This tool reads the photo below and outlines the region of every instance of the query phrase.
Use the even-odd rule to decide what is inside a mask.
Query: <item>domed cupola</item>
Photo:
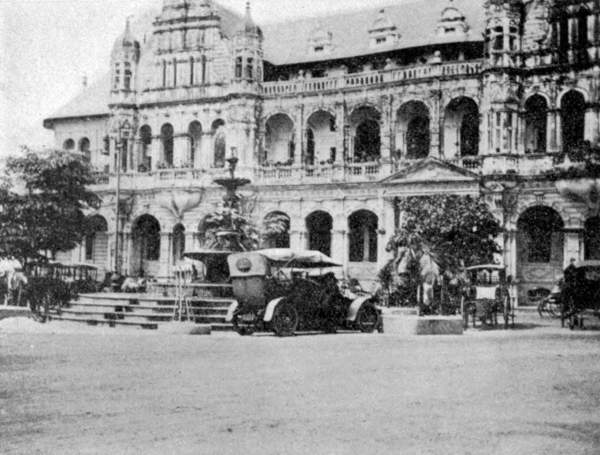
[[[136,68],[140,58],[140,44],[134,37],[132,33],[129,19],[127,19],[125,30],[123,34],[115,41],[111,55],[111,69],[112,77],[111,92],[129,92],[135,90],[134,85]]]
[[[254,21],[251,14],[251,10],[250,1],[247,1],[245,15],[243,19],[242,26],[238,29],[237,33],[243,33],[247,35],[255,35],[262,38],[262,31],[258,25]]]
[[[462,37],[468,33],[469,27],[465,16],[454,4],[453,0],[449,0],[449,5],[442,10],[441,16],[438,22],[436,32],[438,36],[458,37]]]

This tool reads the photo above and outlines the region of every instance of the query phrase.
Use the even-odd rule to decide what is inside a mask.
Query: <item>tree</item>
[[[46,257],[54,258],[57,252],[70,250],[76,247],[91,230],[84,212],[100,207],[101,199],[87,187],[95,182],[90,168],[83,156],[65,151],[51,150],[40,153],[25,148],[19,156],[10,157],[6,164],[6,176],[0,188],[0,238],[2,251],[13,255],[26,262],[31,259]]]
[[[495,239],[503,230],[483,200],[469,196],[444,195],[416,196],[402,199],[399,203],[399,210],[402,215],[400,228],[395,234],[391,242],[394,247],[402,246],[424,248],[432,252],[442,269],[456,272],[463,266],[492,262],[494,254],[502,252]]]

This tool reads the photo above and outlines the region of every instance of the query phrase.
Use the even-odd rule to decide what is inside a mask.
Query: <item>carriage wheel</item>
[[[357,326],[360,331],[364,333],[372,333],[377,328],[379,320],[379,316],[376,308],[370,305],[363,305],[360,309],[357,315]]]
[[[278,337],[290,336],[294,335],[298,325],[298,321],[299,317],[296,309],[291,304],[284,302],[276,307],[273,317],[272,326],[274,332]]]

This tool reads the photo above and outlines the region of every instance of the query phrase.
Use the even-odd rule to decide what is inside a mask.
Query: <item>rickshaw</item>
[[[376,306],[377,299],[370,294],[360,295],[349,293],[345,295],[341,292],[334,270],[342,268],[340,263],[317,251],[282,249],[269,249],[252,252],[230,254],[228,260],[235,301],[229,309],[227,321],[232,322],[235,330],[241,335],[250,335],[256,331],[272,331],[278,336],[292,336],[298,331],[322,331],[333,333],[339,329],[359,330],[366,333],[371,333],[375,330],[381,330],[381,310]]]
[[[506,272],[504,267],[496,264],[487,264],[470,267],[466,269],[469,281],[469,286],[464,301],[462,310],[465,327],[467,329],[469,314],[472,318],[473,327],[475,327],[477,319],[484,325],[494,327],[498,326],[498,313],[501,313],[504,321],[504,327],[508,328],[510,319],[514,327],[514,309],[511,302],[506,281]]]
[[[575,279],[573,283],[565,283],[561,295],[561,324],[564,328],[565,321],[568,321],[570,330],[578,326],[583,328],[583,318],[584,314],[591,314],[595,317],[600,318],[600,261],[595,260],[593,261],[583,261],[576,264],[576,268]]]

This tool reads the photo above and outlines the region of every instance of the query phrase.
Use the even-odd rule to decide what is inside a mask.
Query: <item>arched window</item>
[[[327,255],[331,255],[331,231],[333,227],[333,219],[328,213],[321,211],[317,211],[307,217],[306,222],[309,240],[309,249],[319,251]]]
[[[246,78],[251,80],[254,76],[253,66],[254,64],[254,59],[252,58],[248,58],[246,61]]]
[[[517,227],[520,234],[521,242],[520,248],[523,261],[531,263],[540,263],[561,262],[563,253],[563,222],[557,212],[548,207],[537,206],[529,209],[520,216]]]
[[[225,121],[219,119],[214,122],[213,121],[212,130],[214,137],[214,154],[213,167],[217,168],[221,168],[225,167],[226,153],[226,142]]]
[[[534,95],[525,102],[525,129],[526,139],[525,150],[529,153],[541,153],[546,151],[547,129],[547,103],[544,97],[538,95]]]
[[[377,252],[378,240],[377,236],[378,222],[378,217],[370,211],[362,210],[351,215],[348,222],[350,234],[349,235],[349,262],[377,262]]]
[[[561,100],[562,137],[564,151],[568,151],[573,148],[580,146],[584,139],[585,123],[585,115],[586,105],[584,97],[581,93],[575,90],[571,90],[564,95]]]
[[[79,143],[79,147],[78,147],[80,152],[83,156],[85,161],[89,163],[91,161],[90,140],[86,137],[80,139]]]
[[[152,144],[152,130],[149,125],[145,125],[140,128],[141,155],[141,167],[145,172],[153,170],[152,169],[151,144]]]
[[[595,217],[587,220],[585,224],[584,233],[584,244],[585,260],[600,260],[600,217]]]
[[[352,125],[355,129],[353,153],[353,160],[356,162],[366,162],[378,160],[381,156],[381,148],[380,113],[372,107],[360,107],[352,113],[350,119]]]
[[[174,139],[174,130],[172,124],[164,124],[161,129],[162,153],[164,164],[169,167],[173,167]]]
[[[236,79],[240,79],[242,78],[243,68],[243,59],[241,56],[237,56],[235,60],[235,77]]]
[[[124,88],[127,92],[131,90],[131,82],[132,78],[131,65],[128,61],[123,65],[125,65],[124,76]]]
[[[152,215],[142,215],[134,225],[133,233],[134,241],[139,251],[141,260],[144,261],[158,261],[160,258],[160,224]]]
[[[69,138],[70,139],[66,139],[63,143],[63,149],[66,150],[74,150],[75,146],[75,142],[73,139]]]
[[[409,101],[401,106],[398,112],[398,125],[399,129],[396,142],[397,142],[398,151],[408,159],[421,159],[429,156],[431,138],[430,137],[430,120],[429,111],[426,105],[420,101]]]
[[[444,152],[447,157],[457,156],[458,155],[462,157],[478,155],[479,149],[479,113],[477,105],[472,99],[465,97],[460,97],[451,101],[446,109],[444,120]]]
[[[265,146],[267,153],[267,160],[273,163],[290,164],[293,160],[294,148],[294,123],[288,115],[279,113],[269,117],[266,123]]]
[[[177,262],[182,260],[186,245],[185,244],[185,229],[183,225],[178,224],[174,227],[173,234],[173,263],[177,263]]]
[[[202,136],[202,127],[199,121],[193,121],[189,126],[188,131],[190,142],[190,155],[188,158],[189,164],[193,167],[195,164],[198,155],[200,151],[200,148]]]

